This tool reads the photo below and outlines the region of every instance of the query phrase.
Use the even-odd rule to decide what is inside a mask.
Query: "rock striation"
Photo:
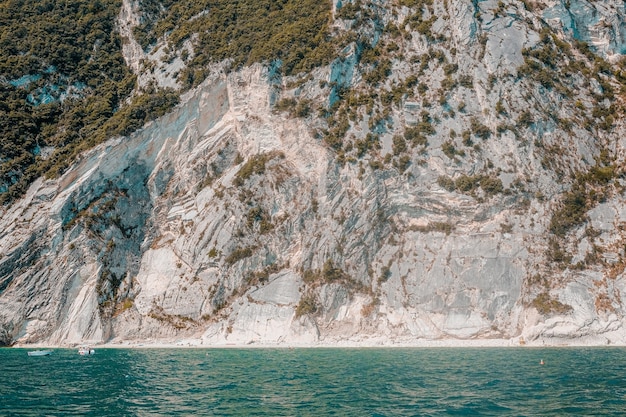
[[[24,198],[0,210],[0,343],[64,344],[188,340],[205,345],[254,344],[312,345],[321,344],[417,344],[421,341],[506,340],[513,344],[626,343],[624,307],[626,294],[626,217],[624,169],[624,125],[612,105],[621,101],[615,72],[595,77],[580,71],[551,79],[538,78],[550,64],[539,66],[539,52],[581,42],[591,45],[598,57],[615,63],[625,49],[624,2],[553,1],[540,7],[518,2],[433,1],[431,31],[425,34],[406,23],[412,9],[380,6],[366,32],[373,43],[397,44],[403,56],[390,56],[391,71],[377,86],[371,112],[359,107],[349,118],[343,148],[339,149],[330,140],[338,118],[322,114],[330,108],[350,109],[346,90],[365,91],[373,76],[362,58],[363,46],[355,43],[328,67],[317,69],[306,77],[280,78],[271,66],[256,65],[225,74],[218,65],[204,83],[184,95],[176,109],[127,137],[114,138],[84,154],[61,178],[36,180]],[[296,115],[280,106],[286,99],[320,109]],[[417,91],[386,102],[383,94],[408,83]],[[408,34],[391,42],[383,29],[392,23]],[[594,63],[577,50],[558,59]],[[120,16],[136,19],[127,1]],[[337,26],[347,31],[354,22],[338,19]],[[565,210],[580,196],[579,212]],[[126,21],[125,33],[132,38],[132,25]],[[136,57],[139,53],[131,44],[126,51]],[[167,75],[163,84],[175,86]]]

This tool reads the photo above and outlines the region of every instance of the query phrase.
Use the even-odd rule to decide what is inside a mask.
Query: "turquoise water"
[[[73,350],[58,349],[49,357],[29,357],[24,349],[0,349],[0,416],[378,416],[521,416],[626,415],[626,349],[620,348],[471,348],[430,348],[419,349],[99,349],[93,357],[81,357]]]

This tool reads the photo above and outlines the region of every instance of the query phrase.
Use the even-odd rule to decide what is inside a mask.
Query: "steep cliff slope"
[[[0,341],[5,344],[26,343],[70,344],[90,342],[192,339],[205,344],[250,343],[327,344],[338,343],[386,344],[453,339],[505,339],[517,343],[625,343],[626,221],[624,162],[623,86],[626,74],[621,56],[626,50],[626,8],[621,1],[403,1],[343,2],[333,4],[333,36],[345,47],[331,64],[287,77],[277,61],[231,70],[228,60],[206,66],[207,80],[185,94],[175,110],[127,137],[117,137],[83,154],[60,179],[38,179],[22,199],[0,209]],[[128,39],[125,58],[141,80],[174,87],[184,59],[148,74],[137,59],[158,60],[166,38],[148,52]],[[127,39],[139,23],[138,8],[125,1],[120,26]],[[177,51],[193,54],[193,37]]]

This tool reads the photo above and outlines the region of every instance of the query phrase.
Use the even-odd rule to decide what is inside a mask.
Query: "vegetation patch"
[[[556,314],[564,314],[569,313],[572,309],[572,307],[557,300],[551,297],[548,292],[543,292],[536,297],[531,303],[531,306],[537,309],[538,312],[543,315]]]
[[[161,7],[158,13],[149,13],[145,22],[135,29],[135,35],[146,49],[159,38],[167,34],[172,49],[178,49],[186,39],[193,42],[194,55],[185,71],[181,72],[180,79],[188,87],[198,85],[206,76],[207,63],[229,60],[231,68],[235,69],[257,62],[279,62],[281,72],[288,75],[300,73],[325,64],[333,57],[336,46],[330,34],[331,12],[331,2],[310,0],[167,0],[158,2]]]
[[[447,176],[442,176],[438,177],[437,183],[443,188],[449,191],[456,191],[471,195],[475,195],[476,191],[480,189],[488,196],[492,196],[503,192],[504,188],[502,181],[497,176],[493,175],[478,174],[469,176],[464,173],[455,180]]]
[[[148,316],[160,322],[171,326],[176,329],[185,329],[193,326],[197,323],[192,319],[182,315],[174,315],[166,313],[162,307],[157,305],[153,305],[152,309],[148,314]]]
[[[267,213],[259,206],[255,206],[249,210],[246,216],[247,225],[250,229],[254,229],[258,223],[258,230],[260,234],[265,234],[272,230],[275,226],[271,223],[271,219],[268,213]]]
[[[350,289],[357,291],[364,291],[364,285],[355,280],[347,273],[340,268],[336,267],[331,259],[327,259],[322,268],[323,269],[307,270],[303,271],[303,279],[305,283],[314,287],[326,284],[337,283],[341,284]]]
[[[54,177],[63,173],[78,154],[115,135],[127,135],[151,120],[164,114],[178,102],[178,92],[147,88],[127,104],[126,99],[136,86],[135,77],[125,64],[121,52],[122,41],[114,24],[122,2],[118,0],[105,0],[94,3],[82,0],[36,2],[4,2],[0,12],[3,29],[0,40],[0,138],[0,203],[8,203],[21,196],[35,179],[43,175]],[[205,78],[207,63],[229,60],[233,69],[256,62],[276,62],[284,74],[306,71],[329,62],[339,44],[330,34],[331,2],[283,0],[251,0],[158,1],[141,1],[144,23],[134,32],[145,48],[165,33],[176,48],[186,40],[193,39],[194,52],[180,78],[184,88],[195,86]],[[300,102],[292,112],[302,118],[310,112],[309,102]]]
[[[490,129],[479,121],[477,118],[472,118],[471,121],[471,130],[473,134],[480,138],[484,140],[488,139],[491,135],[492,133]]]
[[[422,233],[439,232],[444,234],[449,235],[455,230],[455,225],[451,223],[447,222],[432,222],[425,226],[416,226],[414,225],[409,228],[409,230],[418,232]]]
[[[297,100],[294,98],[288,97],[280,100],[275,104],[273,110],[276,112],[288,112],[290,117],[305,118],[311,113],[312,109],[312,101],[308,99]]]
[[[557,236],[564,237],[571,229],[582,224],[587,221],[586,213],[590,210],[600,201],[604,199],[607,192],[606,189],[618,175],[617,169],[612,165],[605,162],[598,161],[597,165],[591,168],[585,173],[578,173],[575,178],[575,182],[570,191],[565,193],[562,198],[559,206],[552,216],[549,227],[551,232]]]
[[[286,266],[275,262],[274,264],[269,265],[259,271],[253,271],[248,273],[245,278],[247,285],[255,285],[264,284],[268,282],[270,275],[280,272]]]
[[[78,154],[112,136],[128,134],[149,121],[163,114],[178,102],[178,95],[171,91],[149,89],[134,97],[131,103],[124,103],[135,86],[135,77],[125,64],[121,51],[122,41],[115,28],[115,20],[122,2],[118,0],[106,0],[95,2],[80,0],[46,1],[33,2],[3,2],[0,8],[0,19],[3,23],[0,39],[0,153],[0,203],[8,203],[21,196],[35,179],[45,174],[49,177],[56,177],[65,170]]]
[[[245,247],[241,248],[237,248],[226,257],[225,261],[228,265],[232,265],[239,261],[247,258],[253,255],[253,247]]]
[[[130,309],[134,306],[134,300],[130,298],[126,298],[117,303],[115,310],[113,314],[113,317],[115,317]]]
[[[296,318],[306,315],[311,315],[317,313],[320,308],[318,304],[317,298],[314,293],[309,293],[302,296],[296,308],[295,315],[296,313]]]
[[[284,158],[284,153],[275,151],[273,152],[258,154],[250,158],[240,169],[235,176],[233,183],[237,186],[242,186],[244,182],[254,175],[262,175],[265,173],[266,165],[269,161],[275,158]]]

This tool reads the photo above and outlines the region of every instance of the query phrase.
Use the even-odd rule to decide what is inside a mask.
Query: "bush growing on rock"
[[[278,158],[284,158],[284,154],[282,152],[274,151],[273,152],[257,154],[250,158],[240,169],[235,176],[233,183],[238,187],[243,185],[245,181],[252,177],[254,175],[261,175],[265,173],[267,163],[273,159]]]
[[[488,139],[491,135],[492,133],[490,129],[479,121],[477,118],[472,118],[471,121],[471,129],[474,135],[484,140]]]
[[[451,178],[447,176],[439,176],[437,182],[441,187],[451,192],[455,190],[456,186],[455,181]]]
[[[480,186],[487,195],[492,195],[503,192],[503,185],[501,180],[496,177],[486,176],[480,179]]]
[[[239,261],[249,257],[253,255],[253,247],[245,247],[243,248],[237,248],[226,257],[225,262],[230,265],[232,265]]]
[[[314,294],[310,293],[312,294],[307,294],[302,296],[296,308],[295,314],[297,318],[305,315],[314,314],[318,311],[317,299]]]
[[[564,314],[568,313],[572,310],[571,306],[564,304],[557,300],[551,297],[549,293],[543,292],[536,297],[532,302],[531,305],[536,308],[539,313],[543,315],[556,314]]]

